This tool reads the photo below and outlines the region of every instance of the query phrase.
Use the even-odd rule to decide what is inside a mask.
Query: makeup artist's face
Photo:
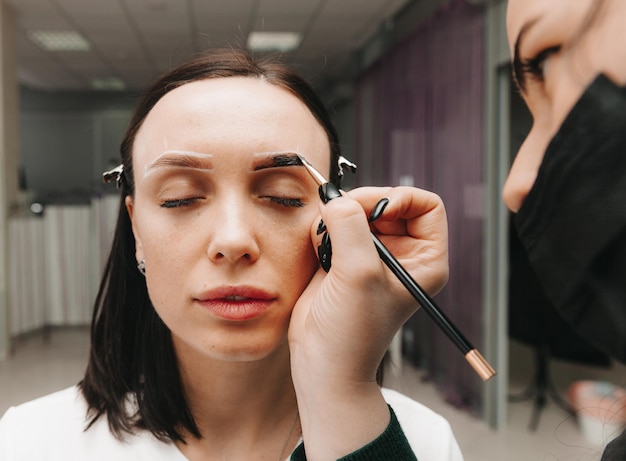
[[[147,285],[153,305],[171,331],[178,354],[193,350],[220,360],[255,360],[266,356],[279,346],[286,347],[286,333],[292,308],[318,266],[310,235],[319,212],[316,186],[303,167],[294,164],[295,152],[301,153],[323,172],[328,175],[330,152],[329,143],[324,131],[303,103],[287,91],[258,79],[231,76],[188,83],[166,94],[149,113],[135,140],[133,158],[136,190],[134,200],[127,199],[135,236],[138,260],[145,260]]]
[[[604,73],[616,83],[623,86],[626,82],[626,2],[619,0],[606,0],[603,7],[587,27],[587,22],[598,6],[598,0],[509,0],[507,10],[507,29],[511,53],[523,66],[524,70],[516,75],[520,88],[520,92],[533,116],[532,128],[517,154],[503,190],[504,201],[510,210],[517,211],[534,183],[539,167],[548,144],[573,106],[586,88],[599,73]]]

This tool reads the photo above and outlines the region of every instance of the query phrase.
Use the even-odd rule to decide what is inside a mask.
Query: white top
[[[188,461],[174,444],[159,442],[149,431],[140,431],[134,436],[127,436],[122,443],[111,434],[105,417],[100,417],[89,430],[85,432],[86,403],[77,387],[72,387],[9,409],[0,420],[0,461],[56,461],[79,460],[104,461],[118,460],[149,461]],[[449,424],[444,418],[421,404],[393,390],[383,389],[385,400],[393,409],[419,461],[463,461],[462,456]]]

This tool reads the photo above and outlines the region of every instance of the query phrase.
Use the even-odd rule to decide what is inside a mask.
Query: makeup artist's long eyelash
[[[300,199],[294,198],[285,198],[279,197],[267,196],[261,198],[268,198],[271,202],[287,207],[299,208],[304,206],[304,202]]]
[[[166,208],[173,208],[184,207],[189,206],[196,202],[200,198],[194,197],[195,198],[190,198],[170,200],[164,200],[160,205],[161,207]]]
[[[561,47],[560,45],[556,45],[545,49],[540,52],[532,58],[527,59],[521,61],[521,70],[525,73],[531,76],[539,81],[543,81],[544,77],[544,67],[546,59],[551,55],[559,51]]]

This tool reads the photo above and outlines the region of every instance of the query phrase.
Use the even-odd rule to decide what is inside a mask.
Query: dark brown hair
[[[338,161],[340,153],[337,135],[326,109],[309,84],[276,58],[256,59],[246,52],[238,49],[218,49],[201,53],[161,76],[147,91],[138,105],[120,147],[124,171],[121,183],[121,201],[111,250],[103,275],[95,303],[91,329],[91,346],[88,364],[84,378],[79,384],[89,408],[89,427],[102,416],[106,416],[111,432],[119,438],[138,429],[148,429],[160,440],[183,441],[182,429],[197,437],[201,437],[184,395],[170,332],[154,310],[148,295],[145,279],[136,268],[134,239],[130,220],[124,202],[126,196],[134,194],[132,160],[133,146],[136,135],[147,115],[160,99],[170,91],[187,83],[205,79],[239,76],[262,79],[290,92],[305,104],[326,132],[330,147],[330,179],[339,186]]]

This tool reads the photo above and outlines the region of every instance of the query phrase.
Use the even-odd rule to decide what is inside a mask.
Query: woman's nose
[[[211,260],[216,263],[236,263],[240,261],[253,262],[257,260],[260,254],[258,242],[254,231],[255,223],[253,216],[240,206],[235,204],[221,206],[221,210],[213,215],[211,226],[212,230],[208,247],[208,255]]]

